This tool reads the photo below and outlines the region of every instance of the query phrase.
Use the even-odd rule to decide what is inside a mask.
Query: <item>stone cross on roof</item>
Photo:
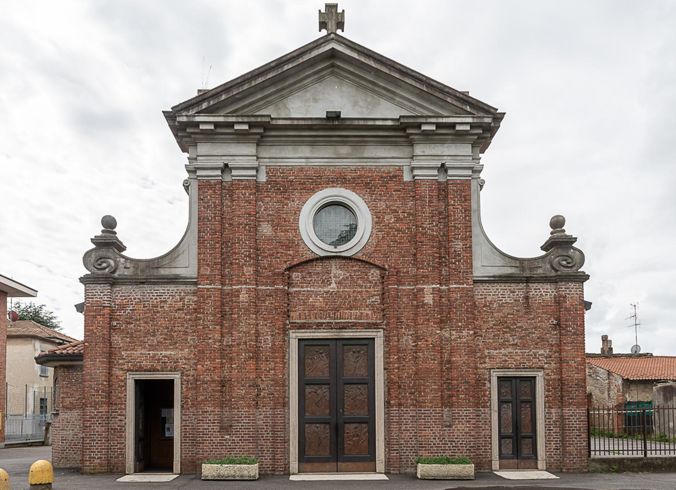
[[[326,30],[327,34],[336,33],[338,29],[344,32],[345,11],[338,12],[338,3],[325,3],[325,12],[319,11],[319,31]]]

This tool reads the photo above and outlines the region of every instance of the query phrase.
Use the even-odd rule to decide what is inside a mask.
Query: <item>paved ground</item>
[[[119,483],[114,480],[122,475],[81,475],[77,472],[56,470],[54,490],[97,490],[130,490],[154,488],[179,489],[228,489],[261,490],[266,489],[309,489],[318,488],[322,490],[363,489],[371,490],[386,489],[404,490],[489,489],[532,490],[540,488],[556,488],[560,490],[578,490],[582,489],[605,490],[631,490],[635,489],[672,490],[676,487],[676,473],[631,473],[609,474],[558,474],[560,480],[538,481],[509,481],[490,473],[478,473],[476,480],[468,482],[435,481],[420,481],[409,475],[389,475],[390,481],[345,482],[290,482],[287,477],[264,477],[255,482],[203,482],[193,475],[184,475],[171,482],[151,484]],[[51,448],[42,447],[0,449],[0,466],[9,472],[13,490],[28,489],[27,474],[31,463],[38,459],[51,459]]]

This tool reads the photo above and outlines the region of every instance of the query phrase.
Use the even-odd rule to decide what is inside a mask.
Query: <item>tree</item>
[[[19,316],[19,320],[31,320],[44,326],[58,331],[62,329],[60,322],[54,313],[46,308],[45,304],[37,305],[32,302],[26,303],[17,302],[13,304],[12,308]]]

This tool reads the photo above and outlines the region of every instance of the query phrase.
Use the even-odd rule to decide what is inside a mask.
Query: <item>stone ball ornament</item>
[[[552,229],[551,234],[556,234],[565,233],[565,230],[562,228],[565,226],[566,220],[564,216],[558,214],[553,216],[550,220],[549,224],[551,229]]]
[[[111,215],[104,215],[101,219],[101,225],[103,226],[104,230],[114,230],[117,226],[117,222],[115,217]]]

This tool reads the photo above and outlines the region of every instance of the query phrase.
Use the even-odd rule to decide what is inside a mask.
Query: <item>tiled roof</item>
[[[18,320],[17,322],[8,322],[7,337],[35,337],[47,340],[52,340],[57,343],[69,342],[68,343],[76,341],[75,339],[48,327],[42,325],[31,320]]]
[[[42,353],[40,355],[50,354],[53,355],[64,355],[83,354],[84,350],[84,343],[81,339],[58,347]]]
[[[78,340],[41,353],[36,356],[35,359],[38,364],[50,365],[51,366],[58,365],[65,362],[80,362],[83,360],[84,346],[84,341]]]
[[[630,380],[676,380],[676,356],[664,356],[618,357],[609,356],[607,357],[587,357],[587,363],[610,371]]]

